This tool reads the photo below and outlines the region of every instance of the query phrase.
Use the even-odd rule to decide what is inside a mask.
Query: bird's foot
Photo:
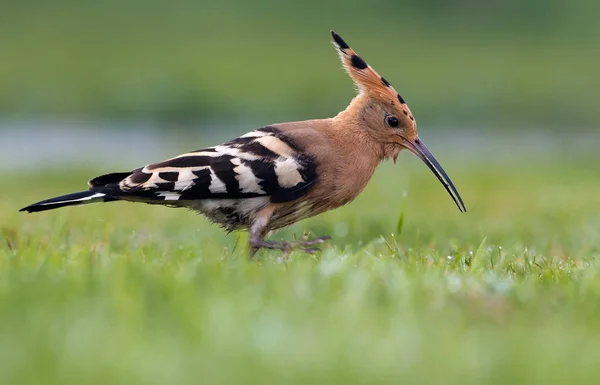
[[[251,242],[249,243],[253,250],[253,254],[261,248],[281,250],[283,253],[283,257],[287,256],[292,250],[299,249],[309,254],[313,254],[321,250],[313,246],[321,244],[328,240],[333,239],[329,236],[324,236],[313,239],[308,239],[307,235],[304,235],[300,240],[290,241],[269,241],[263,240]]]
[[[310,254],[314,254],[316,252],[320,251],[320,249],[312,246],[318,245],[323,243],[327,240],[333,239],[329,236],[323,236],[312,239],[309,239],[309,233],[304,233],[302,237],[298,240],[294,241],[295,246],[302,248],[302,250]]]

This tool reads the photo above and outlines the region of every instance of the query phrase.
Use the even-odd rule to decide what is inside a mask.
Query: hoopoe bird
[[[370,66],[335,32],[331,31],[332,41],[347,72],[358,88],[358,92],[346,109],[333,118],[281,123],[262,127],[223,144],[197,150],[126,172],[111,173],[90,179],[88,190],[41,201],[21,209],[31,213],[67,206],[99,202],[124,201],[190,208],[202,214],[228,231],[248,230],[251,255],[261,248],[282,250],[287,253],[296,247],[308,252],[318,251],[314,246],[330,238],[326,236],[317,238],[278,242],[264,240],[269,232],[289,226],[304,218],[315,216],[353,201],[365,187],[380,163],[387,159],[396,160],[401,150],[407,149],[420,158],[443,184],[461,212],[467,211],[460,195],[445,171],[418,136],[414,117],[405,101],[386,79],[382,77]]]

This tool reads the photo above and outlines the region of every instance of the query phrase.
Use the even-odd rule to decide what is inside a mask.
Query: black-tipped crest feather
[[[335,32],[332,29],[331,32],[332,37],[337,45],[339,49],[348,49],[349,47],[347,43]]]

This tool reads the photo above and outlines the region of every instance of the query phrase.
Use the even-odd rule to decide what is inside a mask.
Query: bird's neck
[[[363,118],[363,110],[366,105],[359,94],[348,106],[348,107],[333,118],[327,119],[329,123],[327,126],[337,143],[343,143],[345,149],[349,157],[357,157],[362,159],[369,158],[370,163],[378,164],[387,157],[385,145],[378,142],[370,133],[366,123]]]

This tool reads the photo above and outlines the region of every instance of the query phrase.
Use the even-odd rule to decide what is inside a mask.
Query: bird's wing
[[[273,203],[292,201],[303,195],[315,184],[317,176],[315,159],[307,154],[277,128],[265,127],[246,134],[224,144],[191,152],[135,170],[119,182],[119,188],[125,196],[161,201],[178,201],[208,199],[239,199],[263,196],[268,196]]]

